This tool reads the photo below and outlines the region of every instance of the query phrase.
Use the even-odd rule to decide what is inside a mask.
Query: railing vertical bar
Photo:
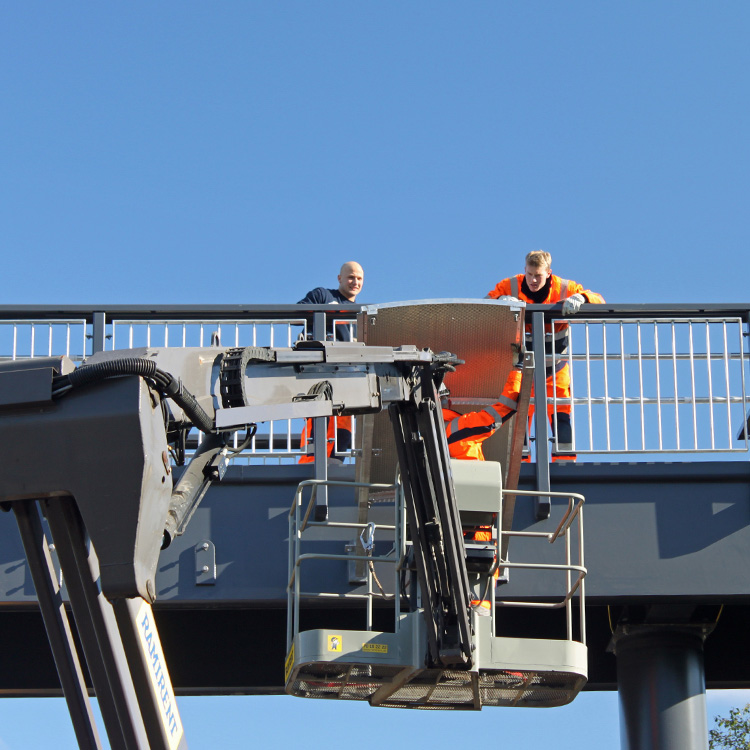
[[[556,381],[557,373],[557,357],[555,337],[555,322],[551,320],[551,373],[552,409],[552,419],[551,421],[553,434],[551,440],[553,451],[559,451],[558,442],[557,396],[557,385]],[[568,337],[570,334],[570,329],[568,326]]]
[[[658,326],[658,322],[654,320],[654,342],[655,354],[656,376],[657,424],[658,422],[658,443],[659,451],[661,451],[663,446],[663,432],[662,415],[661,392],[660,370],[661,360],[659,345]]]
[[[572,450],[576,451],[576,443],[575,438],[576,430],[575,428],[576,420],[574,404],[575,400],[574,391],[574,373],[572,356],[573,346],[573,333],[574,327],[571,323],[569,327],[568,345],[566,354],[567,358],[567,364],[570,382],[570,400],[571,398],[570,412],[572,440]]]
[[[47,356],[50,357],[52,356],[53,348],[53,327],[51,323],[48,326],[48,347]]]
[[[729,448],[732,444],[731,420],[730,391],[730,387],[729,368],[730,370],[728,350],[729,350],[726,319],[723,323],[723,349],[724,369],[725,385],[727,397],[727,417]],[[743,401],[745,397],[744,368],[744,363],[741,359],[741,370],[743,375],[742,382]],[[743,349],[741,325],[740,328],[740,352]],[[743,408],[743,421],[747,412]],[[746,436],[746,446],[747,444],[747,434]]]
[[[579,596],[580,623],[581,635],[581,642],[586,645],[587,639],[586,629],[585,596],[585,575],[580,583]],[[585,570],[584,544],[583,523],[583,505],[580,505],[578,513],[578,527],[579,549],[579,563]]]
[[[17,354],[18,332],[18,328],[17,324],[13,324],[13,332],[12,355],[12,359],[15,360],[17,359]]]
[[[636,320],[637,342],[638,370],[639,374],[639,389],[640,411],[641,441],[641,448],[645,450],[646,446],[645,439],[645,420],[644,397],[643,367],[642,352],[641,322]]]
[[[693,333],[693,321],[688,322],[689,357],[691,381],[691,393],[692,417],[694,441],[694,449],[698,450],[697,405],[696,398],[695,375],[695,369]]]
[[[622,389],[622,403],[623,419],[624,441],[624,450],[629,451],[628,423],[627,416],[627,388],[625,366],[624,324],[624,322],[620,320],[619,325],[620,353],[621,381]]]
[[[588,428],[589,436],[589,449],[594,451],[593,432],[593,420],[594,416],[593,411],[591,376],[590,336],[590,324],[586,320],[585,327],[585,353],[586,361],[587,383]]]
[[[566,581],[566,594],[571,591],[572,583],[571,568],[570,570],[571,560],[571,538],[570,527],[565,532],[565,547],[566,569],[565,573]],[[573,640],[572,604],[572,600],[568,598],[565,605],[567,633],[567,640]]]
[[[672,345],[672,358],[673,370],[674,392],[675,419],[676,433],[676,447],[679,451],[681,446],[680,434],[678,385],[677,370],[676,347],[676,339],[675,322],[671,321]]]
[[[604,382],[604,396],[607,452],[609,452],[611,448],[610,415],[609,412],[609,397],[608,374],[608,355],[607,348],[606,323],[602,323],[603,348]]]
[[[30,356],[32,359],[35,355],[35,341],[36,325],[32,322],[30,332]]]
[[[712,370],[712,352],[710,336],[710,322],[705,320],[706,347],[707,367],[707,378],[709,405],[709,419],[710,429],[711,449],[715,450],[714,404]]]

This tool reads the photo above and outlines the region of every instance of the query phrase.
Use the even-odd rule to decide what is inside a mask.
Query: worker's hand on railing
[[[581,305],[585,302],[585,297],[581,294],[577,293],[565,299],[562,309],[562,315],[571,315],[577,313],[580,309]]]

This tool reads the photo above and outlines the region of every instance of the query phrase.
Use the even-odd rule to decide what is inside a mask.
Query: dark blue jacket
[[[322,287],[318,287],[309,291],[304,298],[299,301],[298,304],[351,304],[351,302],[340,292],[338,288],[333,289],[329,289]],[[336,339],[340,341],[347,341],[351,340],[350,331],[349,326],[336,325]],[[327,336],[333,339],[333,324],[332,321],[327,324]]]

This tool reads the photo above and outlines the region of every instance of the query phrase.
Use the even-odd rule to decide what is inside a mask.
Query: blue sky
[[[748,270],[746,206],[750,155],[747,91],[750,51],[746,43],[750,8],[739,0],[718,3],[482,2],[191,2],[62,5],[35,1],[0,5],[0,88],[3,100],[0,187],[4,258],[14,282],[5,289],[5,302],[239,303],[296,301],[311,284],[332,283],[341,260],[359,259],[367,271],[362,301],[482,296],[501,278],[519,270],[527,250],[541,247],[553,253],[555,271],[601,291],[611,302],[743,300],[744,290],[732,284]],[[733,275],[698,285],[709,261],[721,254]]]
[[[542,248],[553,254],[553,269],[616,302],[747,302],[750,133],[750,6],[743,0],[670,3],[533,0],[417,1],[144,2],[63,4],[33,0],[0,3],[0,210],[5,304],[293,303],[314,285],[333,285],[340,262],[355,258],[366,268],[361,302],[483,296],[501,278],[521,271],[526,251]],[[406,744],[406,737],[431,735],[433,747],[453,747],[477,726],[523,747],[600,748],[618,745],[616,695],[584,695],[568,708],[543,711],[486,710],[476,716],[390,711],[282,698],[185,699],[181,704],[191,747],[244,747],[249,734],[263,737],[258,746],[283,746],[301,727],[328,726],[325,748],[347,747],[355,739]],[[62,701],[0,700],[0,750],[74,743]],[[717,697],[711,706],[742,702]]]

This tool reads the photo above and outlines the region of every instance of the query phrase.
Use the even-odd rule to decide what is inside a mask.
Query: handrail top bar
[[[246,304],[202,305],[19,305],[0,305],[0,318],[68,318],[73,317],[91,319],[95,313],[103,313],[110,319],[150,320],[156,317],[194,320],[243,319],[270,319],[282,317],[303,317],[307,314],[322,311],[332,314],[338,313],[355,314],[361,310],[362,306],[356,304],[324,305],[299,305],[290,303],[281,305],[250,305]]]
[[[282,317],[300,317],[317,312],[325,312],[331,315],[352,316],[368,307],[377,309],[378,305],[341,304],[337,305],[289,304],[162,305],[114,305],[110,304],[64,305],[0,305],[0,318],[7,319],[47,318],[52,319],[82,318],[91,321],[95,313],[104,313],[108,319],[127,318],[133,320],[148,320],[155,317],[191,320],[238,319],[268,319]],[[605,304],[586,304],[578,316],[570,316],[570,320],[594,316],[598,318],[655,316],[676,317],[704,314],[739,317],[746,321],[750,319],[750,303],[717,303],[713,304],[631,304],[615,305]],[[559,303],[552,305],[527,305],[527,313],[542,312],[550,315],[561,310]],[[460,300],[465,302],[482,300]]]

